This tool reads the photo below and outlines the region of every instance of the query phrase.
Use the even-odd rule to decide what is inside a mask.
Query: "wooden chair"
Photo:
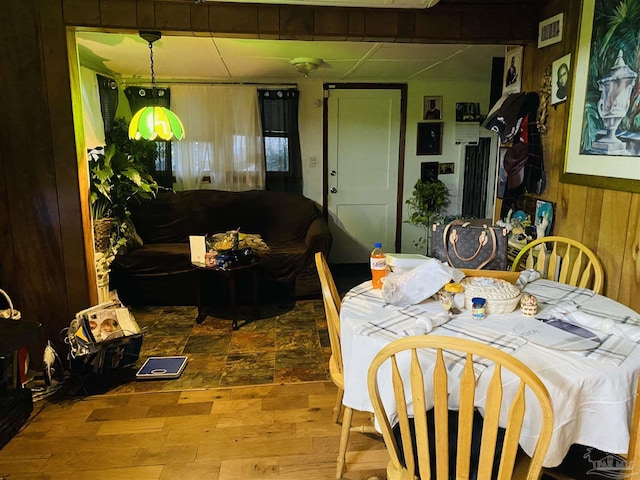
[[[467,339],[430,335],[405,337],[386,345],[374,358],[368,372],[368,387],[376,417],[379,421],[385,443],[391,459],[387,468],[387,480],[449,479],[449,389],[451,356],[442,351],[459,352],[465,357],[460,378],[456,457],[451,457],[456,469],[456,479],[468,479],[472,467],[477,467],[477,480],[490,480],[495,457],[499,458],[498,480],[512,479],[519,439],[525,411],[531,402],[538,401],[542,414],[540,431],[534,453],[528,464],[527,480],[538,479],[551,438],[553,426],[553,414],[551,400],[546,387],[530,369],[517,359],[493,347]],[[478,465],[470,465],[476,381],[472,357],[483,357],[496,366],[487,389]],[[501,406],[507,411],[503,397],[501,376],[504,369],[520,378],[517,392],[510,404],[501,452],[496,456]],[[381,382],[392,387],[397,410],[401,444],[397,441],[382,401],[380,389]],[[433,360],[433,388],[425,393],[425,379],[427,375],[417,357],[424,359],[428,353]],[[435,444],[433,453],[429,447],[429,429],[427,425],[427,410],[432,405],[433,409]],[[412,433],[406,398],[412,398],[415,433]],[[432,454],[437,474],[431,470]],[[413,476],[417,466],[421,477]],[[528,391],[525,406],[525,386]],[[403,359],[404,363],[400,369],[399,364]],[[405,377],[403,382],[401,369]]]
[[[336,478],[340,479],[344,470],[346,453],[350,432],[371,433],[378,434],[373,425],[352,426],[353,409],[345,406],[343,407],[342,401],[344,393],[344,380],[340,338],[340,324],[339,315],[341,304],[341,300],[325,258],[321,251],[314,255],[320,281],[331,347],[331,356],[329,362],[329,367],[331,379],[338,389],[333,420],[338,424],[342,412],[342,425],[337,466]]]
[[[596,293],[602,293],[604,278],[603,268],[597,256],[588,247],[577,241],[569,238],[557,236],[550,236],[537,239],[527,244],[518,254],[513,262],[511,270],[516,271],[527,269],[534,269],[541,273],[542,278],[558,281],[569,285],[592,289]]]

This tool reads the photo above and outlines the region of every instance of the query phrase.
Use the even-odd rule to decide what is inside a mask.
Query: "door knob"
[[[333,186],[330,190],[331,193],[337,193],[337,189],[334,187]]]
[[[335,170],[331,170],[330,175],[332,176],[336,176],[336,174],[337,174]]]

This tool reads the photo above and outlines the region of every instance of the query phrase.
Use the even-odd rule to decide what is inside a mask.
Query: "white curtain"
[[[171,110],[175,112],[183,122],[185,130],[185,140],[173,142],[173,162],[177,181],[176,190],[204,189],[214,189],[234,191],[254,189],[264,189],[265,179],[264,152],[260,114],[256,87],[247,86],[187,85],[171,85]],[[202,177],[208,173],[211,183],[204,183]]]
[[[86,150],[89,150],[96,147],[105,145],[105,139],[104,124],[101,112],[100,100],[98,84],[96,72],[85,67],[80,67],[80,81],[83,106],[83,117],[85,141]]]

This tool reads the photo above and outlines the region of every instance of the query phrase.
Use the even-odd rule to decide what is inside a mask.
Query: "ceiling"
[[[177,36],[164,36],[153,44],[154,66],[157,82],[182,80],[187,81],[219,81],[223,82],[262,81],[297,81],[305,79],[289,62],[295,57],[314,57],[324,60],[319,69],[309,76],[325,81],[334,82],[433,80],[444,81],[448,80],[489,81],[493,57],[504,57],[505,46],[447,44],[415,44],[364,42],[272,40]],[[81,65],[120,77],[125,84],[131,81],[150,82],[149,44],[136,34],[117,34],[79,31],[77,39]]]
[[[196,3],[219,1],[247,3],[284,4],[288,4],[326,6],[361,7],[385,8],[429,8],[437,4],[439,0],[195,0]]]

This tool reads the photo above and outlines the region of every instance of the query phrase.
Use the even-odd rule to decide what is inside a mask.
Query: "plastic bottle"
[[[382,279],[386,276],[387,272],[386,256],[382,249],[382,243],[376,242],[373,250],[370,256],[370,264],[372,276],[372,285],[374,289],[380,289],[382,286]]]

